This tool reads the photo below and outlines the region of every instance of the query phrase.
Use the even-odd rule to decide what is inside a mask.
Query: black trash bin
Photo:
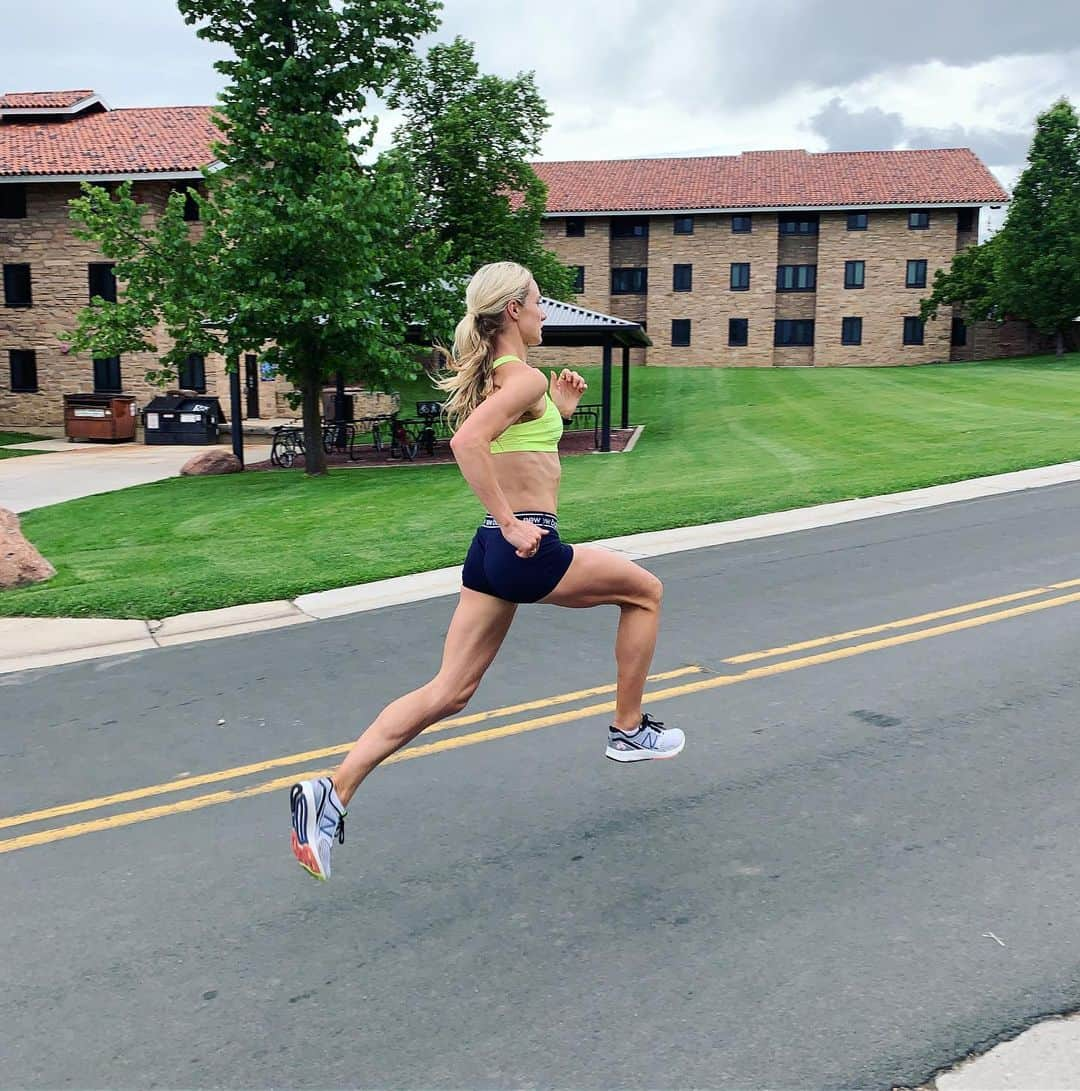
[[[143,410],[144,442],[148,445],[199,445],[216,444],[219,440],[219,427],[227,420],[217,397],[168,395],[153,398]]]

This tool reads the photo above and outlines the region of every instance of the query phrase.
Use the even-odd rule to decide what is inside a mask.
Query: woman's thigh
[[[623,555],[595,546],[574,546],[574,558],[568,570],[554,590],[540,602],[567,607],[588,607],[605,604],[649,606],[659,604],[662,592],[662,585],[658,578]]]
[[[462,587],[459,602],[447,632],[439,675],[466,682],[479,680],[493,661],[513,621],[517,605],[471,589]]]

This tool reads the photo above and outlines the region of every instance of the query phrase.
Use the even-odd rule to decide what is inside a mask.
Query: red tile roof
[[[23,93],[10,93],[0,96],[0,109],[61,109],[69,107],[96,94],[92,89]]]
[[[915,205],[997,203],[1008,201],[1007,193],[970,149],[809,153],[802,150],[746,152],[738,156],[554,162],[534,162],[532,167],[548,187],[547,210],[549,214],[597,212],[882,205]]]
[[[210,145],[221,137],[211,120],[211,107],[198,106],[107,110],[72,117],[37,121],[0,121],[0,176],[103,175],[149,173],[176,173],[197,171],[215,160]]]

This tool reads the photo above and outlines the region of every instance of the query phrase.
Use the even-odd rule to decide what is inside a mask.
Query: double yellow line
[[[1080,579],[1052,584],[876,625],[727,658],[722,662],[734,666],[775,658],[779,661],[729,674],[715,675],[646,693],[649,704],[766,677],[969,629],[1080,601],[1080,591],[1055,596],[1054,592],[1080,586]],[[326,769],[292,773],[247,787],[205,793],[164,804],[55,827],[0,840],[0,854],[277,791],[299,780],[326,774]],[[245,777],[277,768],[293,767],[346,753],[352,742],[280,757],[0,819],[0,829],[36,823]],[[408,760],[612,712],[616,702],[608,700],[409,747],[388,758],[384,765]],[[615,685],[607,684],[446,720],[426,730],[425,736],[615,692]],[[652,683],[706,673],[703,667],[693,665],[649,676]],[[793,658],[779,658],[832,645],[831,649]],[[957,617],[962,619],[935,625],[929,623]],[[991,608],[1024,602],[998,611]]]

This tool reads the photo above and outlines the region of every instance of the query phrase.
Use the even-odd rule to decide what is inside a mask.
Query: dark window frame
[[[865,288],[865,260],[855,259],[845,260],[844,279],[844,290],[859,290]],[[858,272],[857,280],[854,274]]]
[[[815,319],[776,319],[774,329],[774,347],[810,347],[814,346],[815,328]],[[802,334],[797,338],[793,335],[797,333]],[[781,335],[789,335],[785,338]]]
[[[846,229],[849,231],[868,231],[869,216],[868,212],[849,212],[847,215],[847,225]]]
[[[816,214],[807,214],[803,216],[790,215],[778,217],[778,234],[783,235],[810,236],[819,235],[820,225],[820,217]]]
[[[25,219],[27,215],[27,188],[25,183],[9,183],[0,185],[0,219]]]
[[[671,319],[671,347],[688,347],[691,345],[692,333],[692,325],[690,319]]]
[[[752,233],[752,215],[747,214],[745,215],[732,215],[731,222],[731,232],[734,234]]]
[[[788,265],[777,265],[776,292],[783,293],[812,292],[816,291],[816,276],[817,266],[813,264],[800,264]],[[792,283],[784,283],[790,279]]]
[[[728,343],[729,347],[744,347],[748,345],[748,338],[749,320],[746,318],[731,317],[728,321]],[[739,330],[742,332],[737,334],[735,330]]]
[[[122,393],[123,389],[121,366],[121,358],[116,356],[101,358],[96,358],[92,361],[94,389],[94,393]],[[116,386],[108,385],[104,380],[111,377],[115,372]]]
[[[975,230],[976,223],[975,218],[977,210],[973,208],[962,208],[957,210],[957,228],[958,232],[969,232]]]
[[[39,393],[39,388],[36,357],[36,351],[31,349],[10,349],[9,354],[9,366],[10,388],[12,393]],[[25,376],[25,371],[21,379],[17,382],[17,364],[20,369],[29,368],[29,380]]]
[[[954,315],[952,319],[950,335],[950,344],[954,347],[964,347],[967,343],[967,331],[968,327],[966,322],[962,317]]]
[[[30,263],[22,262],[18,263],[4,263],[3,268],[4,305],[8,308],[28,308],[33,306],[32,275],[32,267]]]
[[[201,354],[191,353],[178,365],[178,385],[181,389],[192,390],[198,393],[206,393],[207,388],[206,381],[205,356]],[[191,379],[191,382],[185,382],[185,379]]]
[[[673,264],[672,290],[675,292],[693,292],[693,265],[689,263]],[[684,283],[680,283],[680,272],[682,272]]]
[[[905,288],[925,288],[927,277],[927,259],[907,259],[905,282]],[[916,275],[914,280],[912,276],[914,266]]]
[[[613,217],[610,221],[610,238],[640,238],[647,239],[649,235],[649,219],[642,217]]]
[[[644,295],[648,293],[648,266],[642,267],[616,267],[611,269],[611,295]],[[619,279],[621,274],[638,274],[633,279],[632,283],[639,286],[623,287]]]
[[[584,237],[586,231],[584,218],[578,217],[568,217],[565,222],[565,237]]]
[[[862,345],[862,334],[863,320],[861,316],[847,316],[842,318],[841,329],[841,345],[848,346]],[[854,331],[853,335],[848,331]]]
[[[93,262],[88,264],[88,282],[89,300],[100,298],[106,302],[115,303],[117,299],[117,286],[114,272],[115,262]]]
[[[908,230],[928,230],[930,226],[930,213],[926,210],[914,210],[908,212]]]
[[[585,289],[585,265],[577,265],[575,268],[575,278],[572,290],[577,294],[583,293]]]
[[[729,286],[731,291],[748,291],[750,287],[751,263],[747,262],[739,262],[735,263],[730,263]],[[742,280],[742,271],[745,270],[745,283],[737,283],[736,269],[740,271],[738,279]]]
[[[673,222],[673,235],[694,235],[694,216],[683,216],[681,217],[674,217]]]
[[[902,341],[903,345],[919,346],[925,344],[925,325],[918,316],[904,316],[903,321],[903,336]]]

